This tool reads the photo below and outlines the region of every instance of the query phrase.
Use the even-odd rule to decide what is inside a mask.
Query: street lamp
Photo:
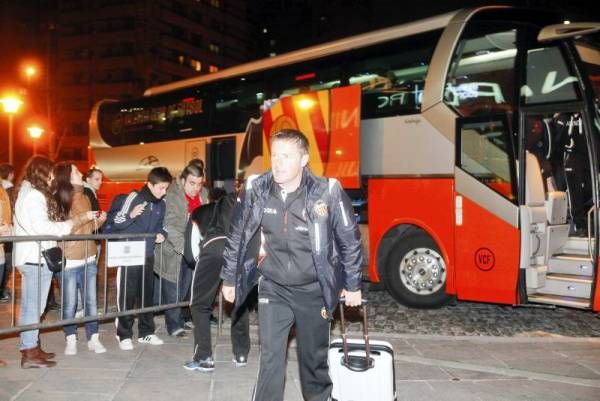
[[[43,134],[44,130],[38,126],[33,126],[26,128],[29,133],[29,134],[32,139],[33,147],[33,155],[34,157],[37,153],[37,141],[41,136]]]
[[[14,114],[16,114],[23,103],[23,101],[17,98],[13,97],[7,97],[0,100],[3,106],[4,112],[8,114],[9,129],[8,133],[9,151],[9,164],[13,165],[13,118]]]
[[[27,65],[24,69],[24,73],[28,81],[28,83],[31,79],[33,77],[37,74],[37,70],[35,66],[31,65]]]

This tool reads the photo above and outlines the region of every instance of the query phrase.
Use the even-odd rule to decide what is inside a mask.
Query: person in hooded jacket
[[[190,306],[194,328],[194,353],[192,359],[184,364],[184,368],[188,370],[197,370],[203,372],[210,372],[214,370],[214,360],[212,356],[212,347],[210,325],[211,314],[213,310],[213,303],[221,282],[220,275],[223,262],[223,252],[235,202],[235,193],[222,196],[219,200],[194,210],[191,217],[199,232],[201,240],[201,249],[193,276]],[[231,336],[234,366],[239,367],[246,366],[250,347],[248,311],[245,305],[231,313]]]

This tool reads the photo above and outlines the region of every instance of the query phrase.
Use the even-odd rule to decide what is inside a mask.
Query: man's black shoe
[[[243,367],[247,365],[247,357],[243,355],[236,355],[232,361],[235,367]]]

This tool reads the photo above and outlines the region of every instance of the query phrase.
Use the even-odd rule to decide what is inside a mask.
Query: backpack
[[[121,230],[115,227],[115,218],[123,206],[125,201],[130,194],[122,193],[115,196],[112,201],[109,209],[107,213],[107,218],[105,222],[101,227],[100,230],[103,234],[108,234],[117,233]]]

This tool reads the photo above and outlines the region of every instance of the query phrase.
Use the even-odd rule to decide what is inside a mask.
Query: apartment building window
[[[210,43],[209,48],[210,51],[217,54],[220,52],[220,46],[218,44],[214,43]]]
[[[200,72],[202,68],[202,64],[200,61],[195,59],[191,59],[190,61],[190,65],[194,70]]]
[[[93,50],[86,48],[75,48],[73,49],[67,49],[63,52],[62,59],[65,60],[81,60],[88,59],[92,58],[93,54]]]
[[[190,36],[190,41],[192,45],[199,47],[201,47],[203,43],[203,40],[201,35],[195,33],[191,33]]]
[[[62,10],[67,11],[75,11],[83,9],[83,1],[81,0],[63,0],[60,4]]]
[[[209,73],[214,73],[219,71],[219,70],[218,66],[212,65],[210,65],[209,68]]]
[[[202,24],[203,18],[201,13],[196,11],[192,11],[190,15],[190,19],[195,22],[199,24]]]
[[[178,1],[172,1],[171,8],[171,9],[174,13],[179,15],[182,16],[187,17],[187,9],[185,5]]]
[[[210,0],[209,2],[212,7],[219,8],[221,7],[221,2],[222,4],[221,0]]]

